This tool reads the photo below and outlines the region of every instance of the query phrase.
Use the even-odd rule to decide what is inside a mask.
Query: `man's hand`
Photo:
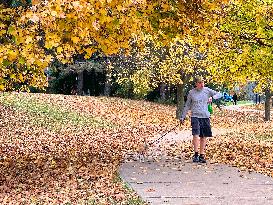
[[[213,102],[212,101],[212,97],[209,97],[208,102],[209,103]]]

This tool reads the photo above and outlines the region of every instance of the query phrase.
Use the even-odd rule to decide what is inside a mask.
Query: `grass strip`
[[[86,126],[96,128],[108,127],[111,128],[117,125],[108,122],[97,117],[94,117],[82,115],[76,112],[63,110],[63,108],[61,107],[39,102],[35,99],[27,97],[22,94],[7,93],[3,93],[0,97],[0,102],[3,106],[7,106],[12,108],[18,111],[21,111],[29,113],[35,118],[32,120],[34,124],[41,126],[46,126],[46,127],[54,130],[58,130],[64,127],[68,124],[75,126],[82,126],[80,127]]]

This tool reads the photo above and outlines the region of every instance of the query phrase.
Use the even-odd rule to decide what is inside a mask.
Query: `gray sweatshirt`
[[[187,97],[187,100],[180,119],[182,119],[184,120],[189,110],[191,110],[191,117],[204,118],[209,118],[210,116],[210,114],[208,110],[208,101],[210,97],[213,97],[213,99],[218,99],[222,97],[222,94],[211,89],[207,87],[204,87],[200,90],[199,90],[195,88],[190,91]]]

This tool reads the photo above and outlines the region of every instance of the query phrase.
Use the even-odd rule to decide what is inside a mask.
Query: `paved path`
[[[157,205],[169,204],[174,205],[249,205],[273,205],[273,179],[260,174],[254,173],[241,172],[236,168],[225,165],[213,164],[198,164],[183,160],[175,159],[162,159],[159,161],[149,161],[143,162],[133,161],[124,163],[120,170],[121,175],[124,180],[128,182],[131,187],[146,201],[150,204]]]

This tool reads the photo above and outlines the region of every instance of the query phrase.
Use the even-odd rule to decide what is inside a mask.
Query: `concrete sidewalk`
[[[155,205],[238,205],[273,205],[273,178],[256,173],[242,172],[237,168],[219,164],[211,164],[208,159],[208,164],[200,164],[185,160],[176,158],[169,158],[159,149],[170,143],[188,140],[192,138],[190,131],[185,130],[177,133],[172,132],[168,134],[157,144],[153,148],[160,155],[154,155],[148,154],[149,158],[141,162],[132,158],[123,163],[120,169],[120,174],[124,181],[128,183],[139,195],[139,196],[150,204]],[[213,130],[214,135],[226,134],[228,130],[218,129]]]
[[[273,178],[256,173],[241,172],[238,168],[217,164],[199,164],[179,159],[162,159],[158,161],[152,160],[144,162],[134,161],[128,161],[121,166],[120,172],[121,176],[139,195],[139,196],[150,204],[157,205],[165,205],[169,204],[174,205],[254,205],[273,205]]]

